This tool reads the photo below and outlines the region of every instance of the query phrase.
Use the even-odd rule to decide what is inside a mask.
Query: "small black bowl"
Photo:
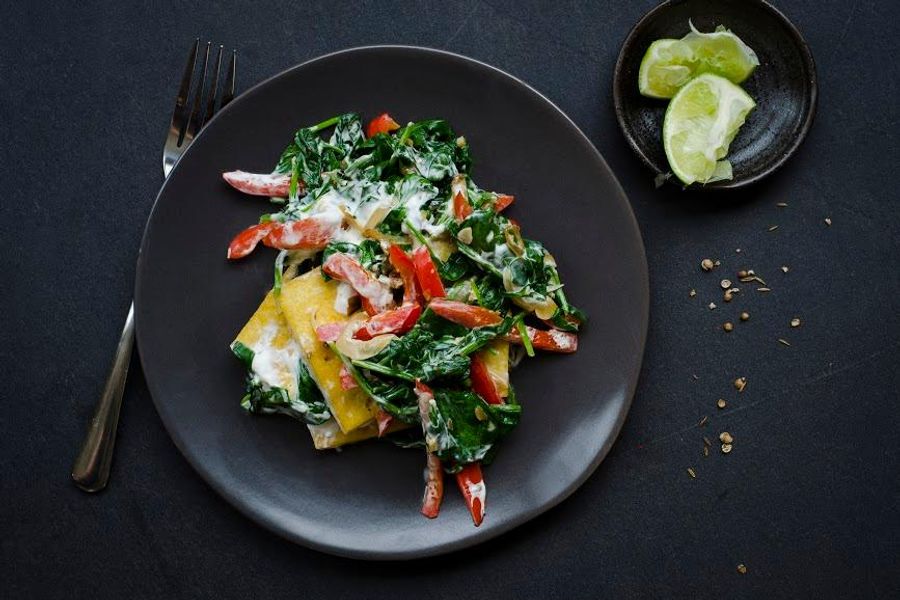
[[[763,0],[668,0],[645,15],[629,33],[621,49],[614,72],[613,92],[615,109],[619,124],[628,142],[644,162],[658,175],[671,172],[663,147],[662,126],[668,101],[643,97],[638,91],[638,73],[643,56],[652,42],[661,38],[682,38],[689,30],[689,18],[700,31],[709,32],[721,24],[734,32],[756,52],[761,65],[741,85],[754,99],[757,104],[731,145],[728,157],[733,167],[733,179],[702,185],[694,184],[688,189],[732,189],[758,181],[781,166],[798,148],[811,127],[817,102],[817,87],[815,67],[809,47],[796,27],[779,11]],[[669,180],[681,185],[673,175]]]

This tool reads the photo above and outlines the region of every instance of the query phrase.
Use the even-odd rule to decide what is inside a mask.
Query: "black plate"
[[[144,371],[159,413],[175,443],[202,477],[243,513],[285,537],[327,552],[360,558],[403,559],[443,553],[489,539],[524,522],[565,499],[588,477],[610,448],[628,410],[641,363],[648,316],[648,278],[640,234],[625,195],[601,156],[574,124],[548,100],[522,82],[494,68],[460,56],[419,48],[373,47],[343,51],[302,64],[249,90],[216,116],[181,159],[160,192],[143,238],[135,296],[139,347]],[[296,128],[348,110],[370,117],[387,109],[401,121],[444,116],[470,141],[476,161],[475,177],[481,186],[517,195],[511,213],[529,234],[545,242],[557,258],[571,298],[592,316],[575,356],[540,356],[512,375],[524,407],[524,418],[485,473],[488,488],[487,515],[483,526],[475,529],[451,478],[439,519],[429,521],[419,514],[424,460],[422,453],[372,441],[336,452],[315,452],[305,427],[284,417],[248,417],[239,406],[244,371],[227,347],[272,284],[273,253],[265,249],[236,264],[225,260],[225,248],[234,233],[255,222],[269,204],[228,189],[219,174],[235,168],[269,171]]]
[[[644,54],[653,41],[663,38],[680,38],[689,32],[688,19],[702,32],[713,31],[718,24],[726,25],[756,52],[761,64],[741,86],[758,102],[730,147],[728,158],[733,164],[733,180],[693,186],[689,189],[730,189],[756,182],[777,169],[797,150],[812,124],[817,100],[816,72],[810,49],[796,27],[779,11],[763,0],[670,0],[650,11],[632,29],[621,48],[614,74],[613,93],[618,122],[628,142],[642,160],[657,174],[671,173],[662,143],[662,126],[668,101],[643,97],[638,90],[638,72]],[[678,185],[683,185],[673,176],[668,179]]]

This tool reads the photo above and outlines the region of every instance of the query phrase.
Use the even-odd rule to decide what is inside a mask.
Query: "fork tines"
[[[224,47],[219,45],[211,73],[208,68],[210,55],[211,42],[207,42],[203,51],[201,65],[195,79],[194,75],[198,54],[200,50],[200,41],[198,37],[192,46],[182,80],[172,120],[172,127],[177,128],[179,137],[178,145],[181,146],[185,141],[189,143],[216,112],[230,102],[234,96],[235,83],[236,51],[232,52],[224,84],[219,92],[219,79],[223,57]],[[186,113],[188,99],[192,88],[193,93],[190,111]],[[202,110],[205,100],[206,109]]]

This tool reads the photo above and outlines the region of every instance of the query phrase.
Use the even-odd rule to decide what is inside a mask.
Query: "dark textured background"
[[[817,61],[821,93],[817,120],[801,151],[782,171],[753,189],[716,197],[657,189],[624,142],[611,109],[611,76],[618,45],[654,0],[555,3],[492,0],[462,3],[203,3],[82,3],[76,8],[22,1],[0,8],[5,33],[0,40],[0,191],[0,271],[2,275],[0,357],[8,373],[0,422],[0,596],[12,598],[440,597],[591,598],[602,597],[897,597],[900,591],[900,497],[897,441],[900,338],[898,255],[898,123],[897,2],[796,0],[777,3],[806,35]],[[420,44],[460,52],[507,70],[535,86],[568,113],[604,154],[629,194],[644,234],[651,274],[651,320],[645,365],[631,414],[612,453],[583,488],[559,507],[510,534],[462,554],[415,563],[378,564],[332,558],[282,541],[240,516],[194,474],[161,427],[136,360],[127,388],[112,484],[105,493],[89,497],[71,486],[67,473],[105,375],[130,296],[140,235],[161,179],[159,150],[188,43],[198,34],[238,48],[241,89],[301,61],[339,48],[376,43]],[[767,295],[747,291],[730,305],[722,303],[717,281],[741,267],[755,268],[775,291]],[[737,438],[731,455],[702,456],[702,439],[727,428]],[[726,336],[719,326],[743,308],[753,317]],[[704,256],[722,259],[723,269],[704,276],[697,265]],[[750,379],[746,392],[737,395],[729,383],[740,374]],[[788,327],[793,315],[804,319],[799,330]],[[713,405],[719,396],[730,402],[723,412]]]

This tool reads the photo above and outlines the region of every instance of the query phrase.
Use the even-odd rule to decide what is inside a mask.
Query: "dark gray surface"
[[[294,68],[236,98],[198,137],[166,181],[152,213],[141,248],[135,298],[137,334],[144,372],[161,418],[180,449],[206,480],[243,512],[281,535],[318,549],[354,558],[409,559],[445,553],[493,538],[562,501],[586,479],[609,450],[625,418],[638,377],[647,329],[648,285],[644,249],[627,198],[591,144],[563,114],[523,83],[486,65],[453,54],[415,48],[382,46],[339,52]],[[227,347],[272,285],[273,252],[262,250],[239,262],[224,260],[222,250],[235,233],[256,222],[269,205],[228,188],[220,174],[236,167],[268,172],[299,123],[315,123],[350,109],[371,117],[388,108],[402,123],[439,116],[447,119],[472,147],[475,179],[486,189],[503,189],[518,196],[508,213],[554,253],[572,301],[591,317],[574,356],[543,356],[516,371],[513,381],[527,416],[505,442],[496,462],[484,470],[489,493],[487,521],[475,529],[463,502],[450,493],[436,522],[420,516],[423,456],[385,443],[347,447],[338,454],[314,451],[304,428],[284,419],[251,419],[237,405],[245,373]],[[390,75],[402,71],[408,89],[398,93]],[[361,89],[355,98],[346,93],[349,80]],[[560,211],[554,197],[567,197],[567,211]],[[301,103],[294,101],[309,89],[317,91]]]
[[[669,184],[684,187],[673,175],[660,139],[669,100],[643,97],[639,92],[638,83],[640,65],[650,45],[661,38],[680,39],[690,31],[690,22],[700,31],[711,32],[724,24],[753,49],[759,61],[759,67],[740,85],[757,103],[729,148],[728,158],[733,168],[733,179],[692,186],[698,191],[732,189],[756,183],[785,164],[802,143],[814,120],[817,94],[816,71],[811,52],[802,35],[784,14],[763,0],[671,0],[649,12],[636,24],[623,43],[615,66],[613,88],[614,108],[624,136],[640,158],[656,173],[669,175]]]
[[[897,210],[898,66],[894,59],[900,10],[896,3],[794,1],[777,3],[808,39],[817,62],[821,95],[816,123],[799,153],[772,179],[736,195],[696,197],[672,189],[654,190],[651,177],[624,142],[612,112],[611,77],[618,46],[652,1],[569,4],[485,2],[458,5],[365,3],[346,6],[256,3],[241,8],[83,3],[80,9],[25,3],[2,8],[6,29],[0,45],[0,116],[6,127],[0,158],[2,226],[0,265],[5,280],[0,352],[12,375],[4,393],[0,462],[2,596],[44,598],[411,597],[784,597],[892,598],[900,593],[897,450],[900,331]],[[103,495],[87,497],[68,482],[68,469],[101,384],[127,308],[142,228],[161,180],[159,152],[186,48],[198,32],[240,48],[242,87],[314,55],[364,43],[427,44],[469,54],[523,78],[560,105],[600,148],[629,194],[644,233],[651,275],[651,325],[641,382],[622,436],[595,475],[564,504],[520,529],[464,554],[405,565],[368,564],[329,557],[282,540],[242,517],[201,481],[178,452],[159,421],[136,363],[128,386],[113,482]],[[727,313],[716,289],[721,271],[704,277],[696,265],[706,255],[758,270],[776,291],[745,296],[752,319],[727,337],[718,328]],[[729,428],[737,440],[732,454],[701,457],[701,437]],[[728,387],[738,373],[751,381],[740,397]],[[717,413],[713,403],[722,394],[732,402],[729,410]],[[694,426],[703,414],[711,415],[705,433]],[[798,330],[786,325],[796,313],[805,320]],[[702,306],[713,298],[721,307],[712,312]],[[743,577],[734,570],[741,561],[749,568]]]

